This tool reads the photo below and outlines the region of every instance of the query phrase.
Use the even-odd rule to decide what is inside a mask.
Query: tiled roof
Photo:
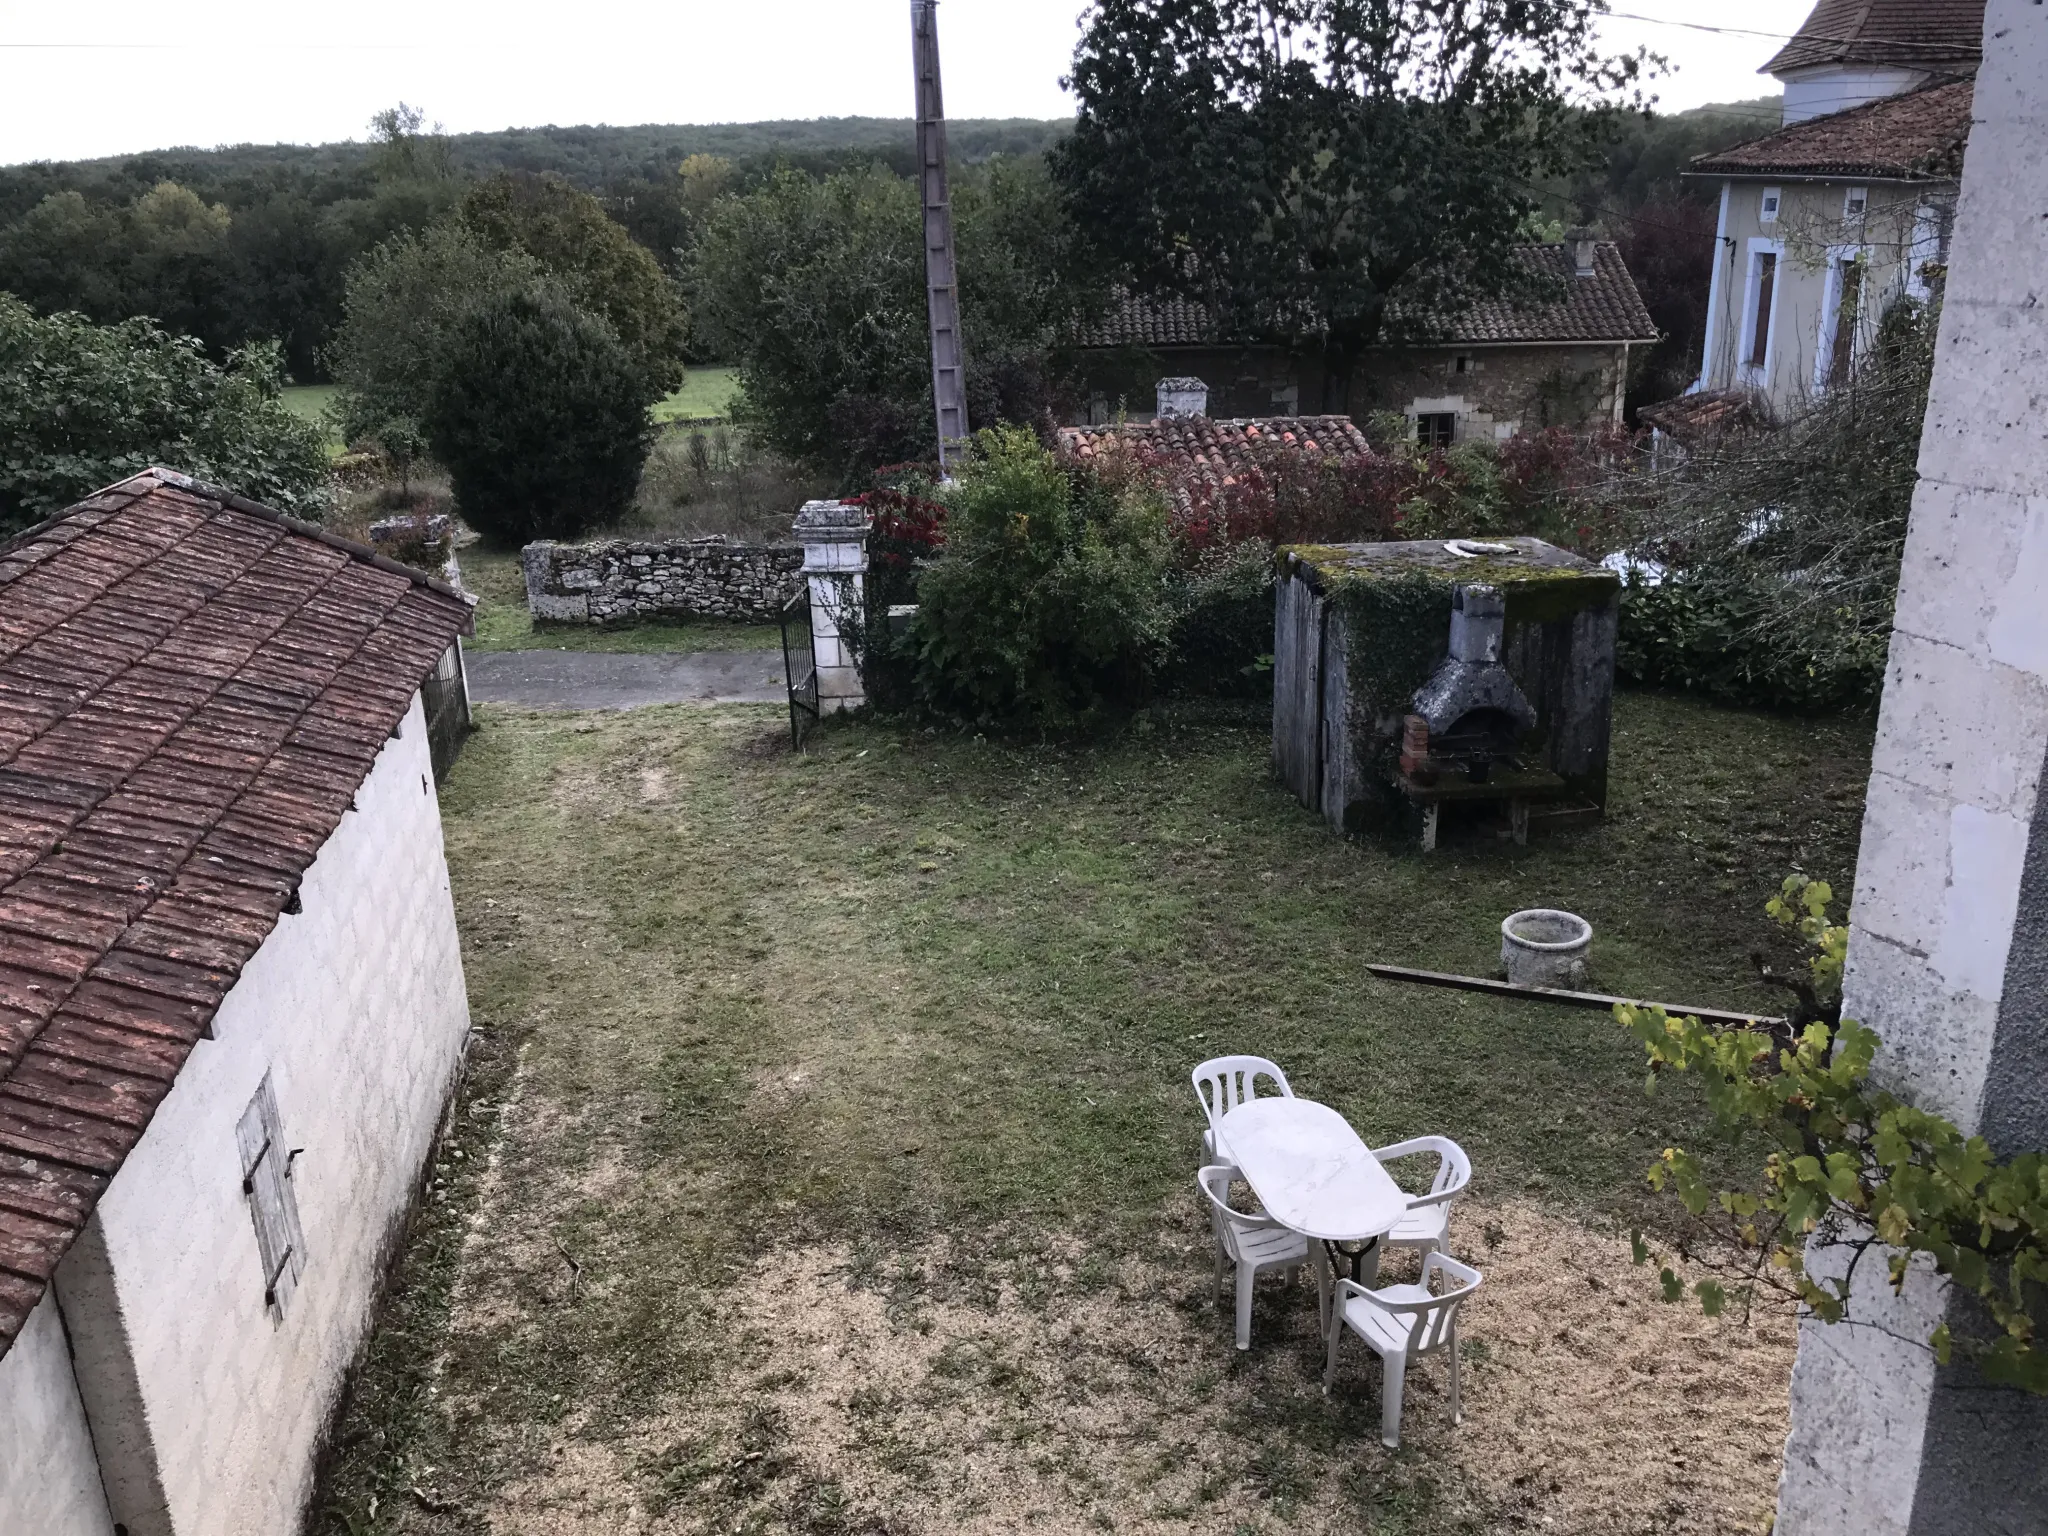
[[[468,605],[450,589],[358,546],[166,471],[148,470],[0,546],[0,1356],[10,1347],[65,1251],[142,1133],[245,964],[266,939],[438,658],[470,624]]]
[[[1517,257],[1528,267],[1567,284],[1562,298],[1549,302],[1487,301],[1476,306],[1453,328],[1443,344],[1654,341],[1659,334],[1614,243],[1598,242],[1592,275],[1577,277],[1568,246],[1550,243],[1517,246]],[[1082,346],[1135,346],[1155,348],[1219,344],[1207,307],[1190,299],[1125,296],[1103,321],[1086,329],[1080,337]]]
[[[1565,285],[1562,299],[1533,303],[1492,300],[1477,306],[1456,326],[1452,342],[1588,342],[1655,341],[1660,334],[1642,300],[1617,246],[1610,242],[1596,242],[1593,273],[1584,277],[1576,276],[1569,245],[1533,244],[1517,248],[1522,264]]]
[[[1253,466],[1259,452],[1290,448],[1311,456],[1365,454],[1372,451],[1362,431],[1345,415],[1217,420],[1202,417],[1176,417],[1099,427],[1062,427],[1058,435],[1062,450],[1078,459],[1090,459],[1120,444],[1155,458],[1167,471],[1174,495],[1185,502],[1192,484],[1226,485]]]
[[[1638,420],[1680,440],[1690,442],[1723,433],[1768,425],[1769,416],[1756,397],[1745,390],[1700,391],[1642,407],[1638,412]]]
[[[1921,68],[1972,67],[1980,60],[1986,0],[1819,0],[1797,33],[1763,68],[1762,73],[1779,74],[1823,64],[1887,64]]]
[[[1882,180],[1949,180],[1960,176],[1962,154],[1971,126],[1973,82],[1965,79],[1881,99],[1853,109],[1796,123],[1766,137],[1697,158],[1690,169],[1698,175],[1852,177]]]

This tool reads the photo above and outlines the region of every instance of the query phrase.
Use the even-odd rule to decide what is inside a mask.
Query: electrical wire
[[[1857,44],[1925,49],[1930,45],[1927,38],[1893,38],[1863,35],[1842,35],[1802,32],[1787,34],[1761,30],[1685,21],[1626,12],[1610,11],[1603,13],[1613,18],[1724,35],[1757,37],[1781,41],[1799,40],[1807,42]]]

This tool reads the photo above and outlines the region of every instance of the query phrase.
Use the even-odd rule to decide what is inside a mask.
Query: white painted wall
[[[373,1290],[435,1132],[468,1026],[467,997],[419,697],[302,883],[302,914],[284,917],[220,1008],[213,1040],[201,1042],[98,1210],[108,1267],[132,1344],[134,1379],[175,1536],[278,1536],[298,1529],[317,1445],[345,1373],[365,1335]],[[305,1149],[292,1172],[308,1255],[283,1323],[270,1318],[234,1128],[266,1072],[271,1072],[288,1146]],[[96,1299],[60,1271],[58,1293],[74,1332],[93,1326]],[[129,1523],[116,1479],[114,1516]],[[137,1533],[163,1524],[143,1511]],[[100,1413],[93,1382],[86,1381],[85,1400]]]
[[[46,1293],[0,1366],[0,1534],[19,1536],[112,1536],[113,1528],[54,1297]]]
[[[1844,1014],[1872,1025],[1885,1043],[1877,1064],[1890,1086],[1974,1132],[1979,1126],[2030,838],[2042,829],[2038,800],[2048,729],[2048,325],[2048,88],[2048,14],[2030,0],[1991,0],[1929,408],[1922,445],[1852,907]],[[1940,1287],[1921,1277],[1893,1302],[1880,1261],[1858,1274],[1856,1314],[1868,1327],[1802,1325],[1777,1529],[1781,1536],[1905,1536],[1929,1529],[2023,1529],[1971,1521],[1919,1487],[1937,1370],[1922,1341],[1943,1315]],[[1985,1467],[2013,1471],[1999,1427],[1977,1448]]]
[[[1783,84],[1782,121],[1786,125],[1837,113],[1915,88],[1930,77],[1925,71],[1866,65],[1824,65],[1779,75]]]

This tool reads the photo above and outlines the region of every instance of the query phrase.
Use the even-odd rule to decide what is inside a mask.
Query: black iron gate
[[[805,589],[786,603],[781,612],[782,638],[793,750],[800,751],[806,738],[820,719],[818,683],[808,587],[806,582]]]

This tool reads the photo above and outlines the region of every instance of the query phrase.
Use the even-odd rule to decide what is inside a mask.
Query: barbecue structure
[[[1277,769],[1297,798],[1346,832],[1381,826],[1416,831],[1432,847],[1446,805],[1504,817],[1516,837],[1526,836],[1530,818],[1579,819],[1601,815],[1605,805],[1619,583],[1614,573],[1535,538],[1460,540],[1296,547],[1288,550],[1276,600],[1274,748]]]

